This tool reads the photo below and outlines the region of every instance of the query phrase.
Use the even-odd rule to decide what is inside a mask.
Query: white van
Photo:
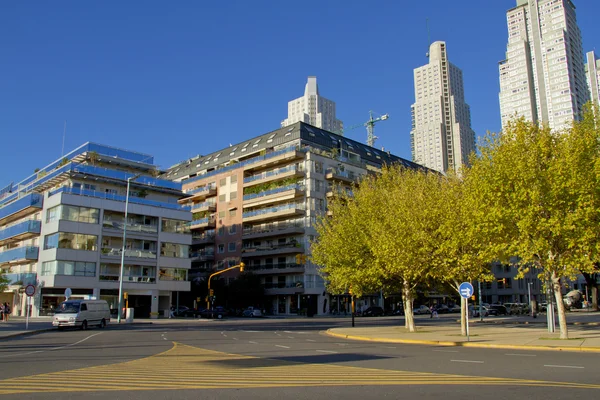
[[[89,325],[96,325],[103,329],[110,321],[110,311],[106,300],[67,300],[60,304],[55,311],[52,324],[60,329],[64,327],[79,327],[83,330],[87,329]]]

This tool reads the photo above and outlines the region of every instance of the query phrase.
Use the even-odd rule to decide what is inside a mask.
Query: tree
[[[6,277],[3,269],[0,269],[0,293],[4,292],[7,289],[10,282],[10,280]]]
[[[473,204],[476,200],[472,195],[468,185],[472,184],[472,180],[468,179],[463,180],[457,175],[450,172],[447,176],[440,178],[441,188],[434,194],[440,197],[436,203],[441,209],[437,239],[435,267],[433,270],[436,280],[447,283],[460,295],[459,287],[462,282],[470,282],[494,279],[489,266],[488,242],[483,239],[487,236],[481,232],[484,228],[475,221],[477,207]],[[461,330],[463,335],[467,334],[466,327],[467,301],[461,297]]]
[[[595,117],[587,112],[583,122],[574,124],[573,128],[563,132],[554,132],[521,119],[510,122],[502,134],[487,134],[480,149],[480,155],[474,158],[468,176],[472,181],[469,186],[473,197],[477,223],[482,227],[481,234],[490,244],[487,252],[496,259],[508,261],[508,254],[519,258],[519,277],[523,277],[531,265],[542,270],[538,278],[549,282],[557,303],[561,338],[569,338],[562,295],[561,279],[574,277],[579,271],[588,272],[593,271],[593,261],[598,259],[599,233],[597,228],[600,209],[598,191],[600,187],[599,136]]]

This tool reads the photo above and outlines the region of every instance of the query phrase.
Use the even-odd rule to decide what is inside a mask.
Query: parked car
[[[461,312],[461,308],[460,304],[456,304],[449,308],[449,312],[452,313],[459,313]]]
[[[440,304],[436,306],[436,307],[438,314],[442,314],[449,313],[450,311],[449,307],[447,305],[443,304]]]
[[[423,305],[420,305],[420,306],[414,309],[413,312],[415,315],[430,314],[431,314],[431,310],[427,306]]]
[[[253,307],[248,307],[247,309],[242,312],[242,316],[245,317],[260,317],[262,316],[262,312],[260,309]]]
[[[385,311],[385,315],[392,316],[396,316],[394,315],[400,316],[404,316],[404,309],[401,307],[399,307],[394,310],[392,310],[390,309]]]
[[[190,307],[184,306],[179,306],[177,307],[171,307],[170,310],[174,316],[179,317],[184,316],[183,313],[191,309],[188,308]]]
[[[469,305],[469,315],[476,318],[480,316],[479,306],[477,305],[478,306]],[[482,306],[482,314],[485,318],[486,317],[490,315],[488,307]]]
[[[201,318],[212,318],[221,319],[226,316],[228,315],[227,311],[224,307],[218,306],[212,309],[207,309],[203,310],[200,314]]]
[[[376,306],[371,306],[364,311],[362,315],[365,316],[370,316],[374,317],[378,316],[382,316],[384,315],[384,311],[382,307]]]
[[[509,315],[509,311],[505,306],[501,305],[490,305],[488,311],[489,309],[489,315]]]
[[[205,308],[200,308],[196,309],[191,309],[183,310],[173,315],[177,316],[186,317],[201,318],[203,312],[207,311],[206,310]]]

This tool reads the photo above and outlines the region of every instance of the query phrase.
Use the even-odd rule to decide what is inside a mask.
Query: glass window
[[[186,221],[171,219],[163,218],[161,222],[162,226],[162,232],[178,233],[183,234],[190,233],[189,227]]]
[[[236,183],[237,181],[237,175],[232,175],[230,178],[230,183]]]
[[[230,210],[229,213],[229,217],[233,218],[234,217],[237,215],[237,209],[232,209],[234,210]]]
[[[228,251],[231,252],[235,252],[236,250],[236,242],[230,242],[228,245]]]
[[[237,230],[237,225],[234,224],[229,226],[229,234],[235,234]]]
[[[60,205],[51,208],[47,210],[46,219],[46,223],[52,222],[58,220],[60,215],[60,210],[61,206]]]
[[[218,247],[218,253],[220,253],[220,254],[224,253],[224,244],[219,244]]]
[[[237,197],[237,191],[233,191],[235,192],[231,192],[230,195],[230,201],[236,199]]]
[[[93,262],[67,261],[56,260],[54,261],[43,262],[41,274],[42,276],[57,275],[64,275],[77,276],[92,277],[96,277],[96,264]]]
[[[165,242],[161,242],[161,256],[179,258],[189,258],[189,245],[185,245]]]
[[[226,180],[227,182],[226,178],[222,178],[221,180],[220,178],[219,185],[220,186],[225,186],[226,184]]]
[[[226,200],[226,194],[223,194],[219,195],[219,202],[225,202]]]

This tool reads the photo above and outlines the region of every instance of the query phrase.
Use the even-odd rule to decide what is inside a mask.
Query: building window
[[[173,243],[163,242],[161,244],[161,256],[179,258],[189,258],[189,245],[185,245]]]
[[[232,175],[230,178],[230,183],[237,183],[237,175]]]
[[[45,236],[44,245],[44,250],[56,248],[70,249],[92,251],[97,251],[97,241],[98,237],[94,235],[76,234],[72,233],[60,232],[54,234]]]
[[[223,236],[225,233],[225,228],[226,227],[222,226],[218,228],[218,234],[219,236]]]
[[[236,250],[236,242],[230,242],[228,245],[228,252],[235,252]]]
[[[235,200],[237,197],[237,191],[233,191],[235,192],[231,192],[230,195],[230,201]]]
[[[224,244],[219,244],[218,247],[218,251],[216,251],[220,254],[224,253],[225,252],[225,248]]]
[[[236,217],[237,213],[237,209],[231,209],[233,210],[229,210],[229,217],[232,218]]]
[[[226,185],[226,178],[222,178],[221,180],[220,178],[219,185],[221,187]]]
[[[225,202],[226,200],[226,194],[223,194],[219,195],[219,202]]]
[[[96,263],[92,262],[66,261],[53,260],[55,261],[42,262],[41,276],[62,275],[77,276],[92,277],[96,277]]]
[[[186,221],[178,220],[163,218],[161,224],[161,232],[178,233],[183,234],[190,233],[189,226]]]
[[[229,234],[235,234],[237,231],[237,225],[233,224],[229,226]]]
[[[59,220],[67,220],[77,222],[91,223],[95,224],[99,223],[99,209],[66,205],[59,205],[51,208],[47,211],[46,220],[47,223]]]

